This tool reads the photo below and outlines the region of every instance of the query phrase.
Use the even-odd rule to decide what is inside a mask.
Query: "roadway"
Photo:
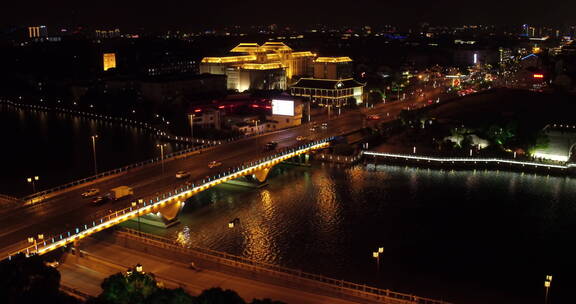
[[[413,108],[425,105],[429,97],[420,98],[377,105],[373,108],[344,112],[338,116],[334,112],[330,120],[315,117],[317,123],[328,121],[328,128],[311,131],[309,124],[236,141],[209,148],[201,153],[182,159],[164,160],[164,173],[160,162],[131,171],[126,174],[82,188],[63,193],[37,205],[2,213],[0,219],[3,224],[0,230],[0,245],[2,255],[22,246],[28,238],[40,234],[47,236],[61,234],[93,221],[111,212],[130,206],[131,202],[140,198],[150,198],[157,194],[181,187],[186,180],[175,178],[176,171],[183,170],[190,172],[192,181],[200,180],[244,163],[257,160],[269,154],[263,147],[269,141],[279,142],[277,150],[295,146],[302,143],[297,141],[295,137],[304,136],[309,141],[347,133],[363,128],[367,114],[378,114],[384,118],[380,121],[394,119],[401,110],[408,107]],[[90,199],[81,198],[80,194],[90,188],[99,188],[102,194],[110,189],[122,185],[126,185],[134,188],[134,196],[114,202],[109,202],[99,205],[92,204]],[[222,162],[221,166],[210,169],[206,164],[215,160]]]

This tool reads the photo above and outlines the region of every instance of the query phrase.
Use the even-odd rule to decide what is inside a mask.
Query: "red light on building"
[[[226,107],[223,105],[219,106],[218,105],[218,109],[223,109]]]
[[[256,104],[252,104],[251,107],[256,108],[258,108],[260,106]]]
[[[266,109],[272,109],[272,106],[266,106]]]
[[[533,77],[537,79],[541,79],[545,77],[544,76],[543,74],[534,74]]]
[[[195,109],[194,112],[199,113],[197,112],[201,112],[201,109]]]

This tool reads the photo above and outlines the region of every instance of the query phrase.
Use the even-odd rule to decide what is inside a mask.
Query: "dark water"
[[[350,167],[321,165],[311,168],[280,166],[276,168],[268,186],[259,190],[223,185],[200,194],[187,203],[180,218],[182,224],[167,230],[146,230],[173,238],[183,243],[206,247],[328,276],[458,303],[542,303],[544,299],[544,279],[546,274],[552,274],[551,303],[574,303],[562,300],[574,288],[576,269],[574,242],[576,238],[576,183],[574,179],[495,171],[441,171],[369,164]],[[381,246],[385,248],[378,275],[372,252]],[[237,217],[241,219],[241,224],[232,230],[226,224]]]
[[[135,127],[52,112],[24,110],[5,105],[0,105],[0,132],[2,168],[0,175],[0,193],[16,196],[26,195],[32,193],[32,188],[25,178],[38,175],[40,179],[36,186],[36,190],[41,190],[93,175],[94,171],[91,136],[95,134],[100,135],[96,143],[98,170],[100,172],[160,156],[157,145],[159,139],[151,136],[147,130]],[[165,150],[165,154],[185,147],[180,145],[169,145]]]

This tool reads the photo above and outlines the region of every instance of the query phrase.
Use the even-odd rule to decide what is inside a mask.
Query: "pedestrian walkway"
[[[141,264],[144,271],[152,273],[169,288],[181,287],[193,295],[198,295],[203,290],[214,287],[219,287],[236,291],[245,301],[250,301],[254,298],[269,298],[287,303],[308,304],[319,303],[342,304],[351,304],[356,302],[339,299],[298,290],[265,283],[205,269],[198,271],[189,268],[189,261],[176,262],[157,258],[143,253],[107,243],[93,242],[82,247],[82,251],[86,252],[85,257],[69,256],[60,267],[62,278],[62,285],[69,287],[94,296],[98,295],[101,291],[100,286],[102,280],[112,274],[122,271],[137,264]]]

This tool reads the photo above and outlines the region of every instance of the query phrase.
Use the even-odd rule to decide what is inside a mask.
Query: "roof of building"
[[[301,78],[300,80],[290,87],[306,88],[327,89],[342,89],[349,88],[362,87],[366,85],[351,78],[349,79],[325,79],[305,78]]]
[[[244,69],[251,70],[262,70],[281,69],[285,67],[281,64],[283,63],[246,63],[242,65],[243,70]]]
[[[256,43],[240,43],[229,52],[236,52],[251,53],[256,52],[260,50],[260,46]]]
[[[214,57],[204,57],[201,62],[204,63],[239,63],[249,61],[253,61],[257,60],[256,55],[245,55],[243,56],[236,56]]]
[[[335,63],[352,62],[352,59],[349,57],[318,57],[315,61],[315,62],[324,63]]]

